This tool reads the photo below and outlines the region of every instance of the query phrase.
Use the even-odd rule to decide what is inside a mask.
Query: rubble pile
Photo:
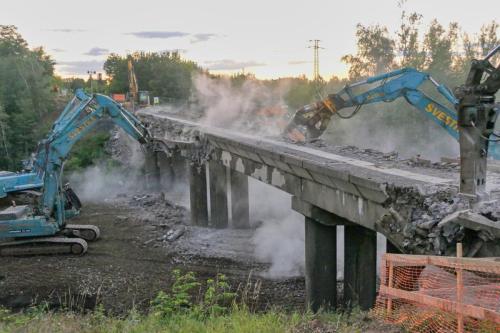
[[[451,173],[458,172],[460,168],[458,162],[442,161],[437,162],[421,158],[420,156],[416,156],[409,158],[400,158],[398,153],[394,151],[386,153],[370,148],[365,149],[349,145],[339,146],[333,145],[320,139],[304,144],[310,148],[315,148],[332,153],[354,158],[369,162],[386,167],[392,167],[406,169],[424,168],[438,170]]]
[[[164,193],[140,193],[132,195],[122,194],[119,199],[122,203],[126,203],[128,207],[133,207],[137,210],[133,218],[142,223],[146,224],[146,228],[150,234],[151,238],[143,242],[141,246],[162,247],[167,247],[170,243],[175,241],[182,237],[187,230],[187,226],[189,221],[188,212],[186,208],[176,204],[167,199]],[[117,216],[118,221],[122,221],[128,217]]]

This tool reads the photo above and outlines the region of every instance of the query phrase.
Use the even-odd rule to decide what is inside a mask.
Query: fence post
[[[463,310],[463,271],[461,266],[456,268],[457,286],[457,333],[464,333]],[[456,254],[457,258],[462,258],[463,254],[463,248],[462,243],[456,243]],[[461,264],[461,261],[457,261],[458,265],[462,265]]]
[[[385,259],[386,261],[386,267],[388,262],[389,264],[388,284],[388,288],[392,288],[393,286],[393,276],[394,272],[393,261],[386,255]],[[392,313],[392,296],[390,295],[388,295],[387,308],[387,314],[389,318],[391,317]]]

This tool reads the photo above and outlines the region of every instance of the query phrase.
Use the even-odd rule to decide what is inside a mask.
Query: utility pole
[[[319,69],[319,49],[325,49],[322,47],[320,47],[320,40],[316,39],[312,40],[308,41],[313,44],[308,46],[308,47],[313,49],[314,56],[313,81],[318,82],[320,78]]]
[[[92,75],[97,73],[95,72],[97,71],[88,70],[87,73],[89,74],[90,86],[91,94],[93,94],[93,79]]]

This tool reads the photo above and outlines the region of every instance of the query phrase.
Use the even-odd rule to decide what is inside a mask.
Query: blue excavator
[[[77,90],[74,97],[67,105],[53,126],[48,136],[39,143],[37,150],[21,172],[0,172],[0,200],[4,201],[23,195],[29,195],[37,197],[35,205],[19,205],[13,200],[10,206],[0,211],[0,255],[58,254],[63,253],[82,254],[87,251],[87,242],[96,240],[100,233],[98,227],[91,225],[82,225],[68,224],[67,220],[79,214],[82,203],[68,184],[63,184],[62,176],[64,162],[75,143],[85,136],[102,120],[109,119],[142,144],[151,144],[152,139],[148,129],[138,118],[107,96],[99,94],[90,95],[81,90]]]
[[[486,198],[485,185],[487,156],[500,161],[500,146],[496,144],[500,139],[500,134],[494,131],[496,119],[500,111],[500,104],[495,104],[495,95],[500,88],[500,64],[496,66],[492,63],[495,56],[500,55],[500,45],[489,52],[483,60],[473,60],[465,84],[452,91],[444,85],[439,83],[430,75],[411,68],[405,68],[382,74],[345,86],[340,92],[328,95],[326,99],[307,105],[297,110],[283,133],[285,138],[298,142],[309,141],[319,138],[327,128],[331,118],[335,116],[341,119],[348,119],[354,117],[364,105],[382,102],[390,102],[403,97],[409,104],[422,111],[425,115],[444,129],[459,142],[461,162],[460,192],[474,200],[479,201]],[[439,102],[422,92],[422,86],[429,82],[434,86],[438,94],[444,98],[444,103]],[[346,108],[353,108],[348,115],[340,111]]]

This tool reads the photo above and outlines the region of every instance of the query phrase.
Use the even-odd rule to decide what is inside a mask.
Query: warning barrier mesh
[[[381,271],[381,280],[379,293],[373,313],[377,318],[402,326],[409,332],[500,332],[500,258],[463,258],[410,255],[387,254],[382,258]]]

